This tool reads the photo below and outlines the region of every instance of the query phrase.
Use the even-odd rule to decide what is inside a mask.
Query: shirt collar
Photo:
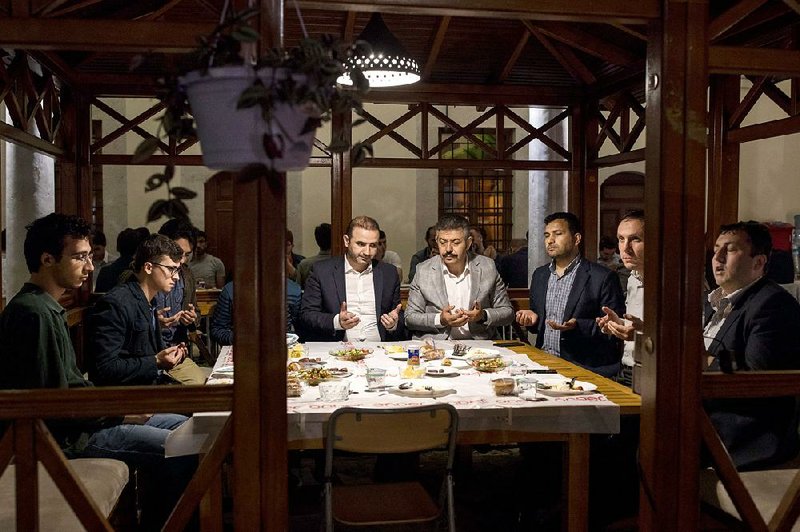
[[[345,256],[344,259],[344,271],[345,275],[350,274],[364,275],[372,272],[373,268],[372,262],[367,267],[363,272],[359,272],[353,268]]]
[[[748,289],[762,278],[761,276],[747,285],[736,290],[729,294],[725,295],[721,286],[712,291],[708,296],[708,300],[710,304],[715,311],[719,310],[721,302],[725,300],[728,302],[724,305],[734,305],[747,289]]]
[[[442,262],[442,271],[444,276],[452,278],[457,280],[461,280],[465,278],[470,273],[469,260],[465,266],[464,271],[459,275],[455,275],[451,273],[444,262]]]
[[[563,275],[566,275],[572,271],[580,262],[582,258],[580,254],[575,257],[565,269]],[[551,273],[556,274],[555,260],[550,262],[549,268]]]

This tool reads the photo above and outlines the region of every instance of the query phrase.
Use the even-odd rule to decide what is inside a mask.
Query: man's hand
[[[454,305],[449,305],[442,310],[440,316],[441,324],[447,327],[460,327],[467,323],[468,317],[464,310],[459,309],[454,310]]]
[[[193,304],[189,303],[188,305],[188,309],[181,312],[177,314],[180,316],[179,320],[182,325],[188,325],[196,322],[197,318],[197,314]]]
[[[547,320],[545,323],[553,329],[559,331],[568,331],[574,329],[577,325],[577,321],[575,317],[563,323],[558,323],[552,320]]]
[[[360,322],[359,316],[351,312],[347,311],[347,305],[346,301],[343,301],[340,306],[339,321],[341,327],[346,330],[352,328]]]
[[[483,318],[484,314],[481,308],[479,301],[476,300],[473,306],[470,310],[464,310],[463,313],[467,318],[467,322],[475,322],[479,321]]]
[[[179,312],[172,316],[166,316],[166,314],[172,307],[164,307],[164,308],[157,310],[156,314],[161,327],[164,328],[170,328],[175,326],[180,322],[181,316],[183,311]]]
[[[519,325],[527,327],[536,325],[538,321],[538,315],[531,310],[520,310],[516,312],[516,321]]]
[[[171,369],[182,362],[186,354],[186,350],[182,343],[175,346],[171,346],[163,350],[156,355],[156,364],[158,369],[167,370]]]
[[[402,304],[398,304],[397,307],[388,313],[381,315],[381,322],[387,330],[393,330],[398,323],[399,319],[399,313],[402,308]]]

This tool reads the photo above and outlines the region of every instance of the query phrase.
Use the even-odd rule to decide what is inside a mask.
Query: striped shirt
[[[568,298],[573,286],[577,271],[577,267],[583,259],[579,254],[566,268],[563,274],[560,278],[556,272],[554,260],[549,267],[551,274],[548,280],[546,303],[546,313],[545,320],[551,320],[557,323],[562,323],[568,319],[564,314]],[[561,331],[555,330],[545,323],[542,349],[560,357],[560,343]]]

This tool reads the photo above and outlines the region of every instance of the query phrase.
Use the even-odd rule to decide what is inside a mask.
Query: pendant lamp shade
[[[346,72],[337,81],[344,85],[352,85],[350,74],[353,68],[360,68],[372,87],[390,87],[414,83],[420,79],[420,67],[416,60],[412,59],[403,46],[386,25],[380,13],[372,13],[368,23],[357,39],[371,44],[371,54],[359,53],[350,57],[345,63]]]

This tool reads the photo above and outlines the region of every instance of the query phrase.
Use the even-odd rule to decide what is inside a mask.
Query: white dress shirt
[[[456,276],[449,272],[447,266],[443,264],[442,269],[448,301],[449,305],[454,305],[454,310],[468,310],[473,307],[470,303],[471,285],[471,277],[468,263],[462,273]],[[469,327],[469,321],[462,326],[450,329],[450,338],[455,339],[471,339],[472,337]],[[436,315],[435,322],[437,327],[441,327],[441,313]]]
[[[344,261],[344,268],[346,292],[347,311],[357,315],[360,321],[356,326],[345,331],[345,340],[350,341],[371,341],[380,342],[381,340],[377,324],[377,316],[373,278],[373,269],[371,263],[363,272],[359,272],[353,268],[345,256]],[[339,312],[334,317],[333,325],[336,330],[343,330],[339,320]]]
[[[735,303],[742,294],[746,290],[761,278],[760,277],[751,283],[731,293],[726,295],[721,287],[717,288],[708,295],[708,300],[713,310],[715,311],[705,328],[703,333],[706,350],[710,350],[715,340],[716,336],[721,329],[732,310]],[[721,347],[726,348],[726,346]]]
[[[643,282],[637,271],[633,270],[627,284],[626,307],[626,314],[639,318],[644,321],[644,306],[643,302],[644,292]],[[635,340],[626,340],[624,343],[622,364],[631,367],[635,365],[634,354]],[[632,320],[623,319],[624,324],[629,327],[632,323]]]

